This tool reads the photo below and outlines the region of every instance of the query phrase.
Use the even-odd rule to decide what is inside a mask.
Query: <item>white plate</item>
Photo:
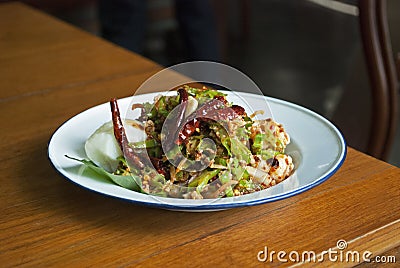
[[[341,166],[346,156],[346,145],[343,136],[335,126],[323,117],[303,107],[282,100],[246,93],[237,92],[228,94],[228,98],[235,103],[247,107],[256,107],[267,100],[276,121],[284,125],[291,138],[291,143],[285,152],[293,157],[295,164],[295,173],[281,183],[266,190],[238,197],[198,200],[191,200],[157,197],[139,193],[118,186],[88,170],[78,163],[65,157],[66,155],[78,158],[87,158],[84,151],[84,142],[96,129],[104,123],[111,120],[110,104],[106,103],[89,109],[77,115],[66,122],[55,131],[48,145],[48,156],[57,171],[76,184],[99,193],[133,202],[137,204],[173,210],[190,211],[209,211],[262,204],[290,197],[314,187],[331,177]],[[155,94],[145,94],[118,100],[121,115],[126,115],[131,103],[140,103],[153,100]]]

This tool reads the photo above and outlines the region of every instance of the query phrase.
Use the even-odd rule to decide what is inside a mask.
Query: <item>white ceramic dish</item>
[[[75,116],[59,127],[53,135],[48,146],[48,156],[57,171],[73,182],[85,188],[105,195],[122,199],[141,205],[173,210],[190,211],[210,211],[262,204],[290,197],[314,187],[331,177],[341,167],[346,155],[346,144],[342,135],[334,125],[320,115],[300,106],[280,100],[247,93],[236,92],[228,94],[228,99],[246,108],[251,107],[257,110],[259,106],[267,100],[276,121],[282,123],[291,137],[292,141],[285,152],[293,157],[295,164],[295,170],[294,174],[281,183],[266,190],[238,197],[200,200],[191,200],[157,197],[143,194],[119,187],[108,180],[97,175],[75,161],[64,157],[67,155],[78,158],[87,158],[84,151],[84,142],[96,129],[104,123],[111,120],[111,113],[108,103],[91,108]],[[156,94],[145,94],[123,99],[118,101],[122,115],[129,113],[130,104],[152,101]]]

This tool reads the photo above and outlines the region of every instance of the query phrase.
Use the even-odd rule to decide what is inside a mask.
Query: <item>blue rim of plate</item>
[[[339,153],[339,157],[334,164],[329,172],[316,179],[312,182],[296,189],[283,193],[252,200],[219,204],[211,203],[191,205],[177,204],[173,204],[161,202],[151,202],[126,198],[114,195],[97,190],[89,188],[75,181],[60,170],[56,165],[52,155],[50,153],[51,144],[56,133],[65,125],[70,121],[80,115],[78,114],[67,120],[56,129],[52,135],[48,143],[48,158],[51,163],[58,173],[80,187],[93,192],[102,194],[103,195],[128,202],[136,205],[178,211],[190,212],[191,211],[207,212],[223,210],[235,208],[259,205],[277,201],[297,195],[313,188],[324,182],[335,174],[343,164],[346,158],[347,152],[347,144],[341,131],[330,121],[317,113],[302,106],[286,101],[270,97],[262,96],[269,102],[276,102],[305,112],[317,118],[330,127],[336,133],[342,147]],[[139,96],[154,96],[155,93],[148,93]],[[164,198],[160,198],[166,200],[183,200],[185,199]],[[243,95],[254,95],[254,94],[242,92],[237,92]],[[228,200],[231,198],[219,198],[220,199]],[[96,107],[96,106],[83,111],[84,112]],[[128,97],[121,100],[127,99],[133,97]],[[145,195],[146,194],[136,193],[138,194]]]

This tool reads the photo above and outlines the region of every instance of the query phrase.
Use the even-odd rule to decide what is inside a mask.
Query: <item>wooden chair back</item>
[[[397,73],[394,57],[392,50],[387,17],[387,5],[386,0],[359,0],[358,3],[361,35],[370,83],[372,91],[372,104],[371,121],[369,137],[367,149],[367,153],[377,158],[385,160],[387,158],[394,140],[397,122],[397,109],[399,89],[400,63],[400,53],[397,57]]]

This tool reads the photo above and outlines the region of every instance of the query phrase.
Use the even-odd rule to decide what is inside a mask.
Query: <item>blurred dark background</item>
[[[330,119],[342,129],[350,145],[361,150],[365,150],[370,111],[370,91],[360,36],[357,11],[351,0],[341,1],[345,5],[331,5],[336,1],[323,0],[214,0],[210,2],[216,27],[209,30],[215,30],[219,54],[218,61],[232,66],[240,70],[253,79],[265,95],[287,100],[299,104],[317,112]],[[175,1],[171,0],[147,0],[142,23],[137,23],[137,29],[143,32],[143,39],[138,52],[164,66],[168,66],[189,60],[182,25],[178,23]],[[24,2],[36,7],[94,34],[101,36],[101,24],[99,18],[98,1],[92,0],[46,0],[30,0]],[[393,52],[400,52],[400,0],[388,0],[388,16],[392,42]],[[388,162],[400,167],[400,131],[398,130]]]

